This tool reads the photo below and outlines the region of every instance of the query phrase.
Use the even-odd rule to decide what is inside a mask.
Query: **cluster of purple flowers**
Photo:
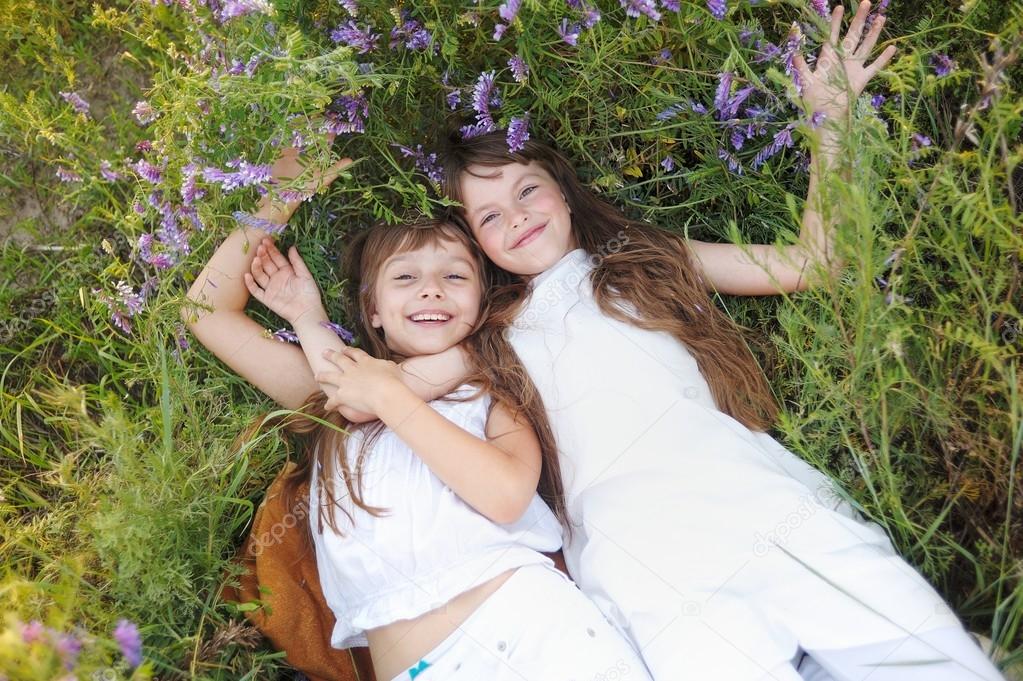
[[[90,112],[90,104],[80,96],[77,92],[71,91],[70,92],[60,91],[60,96],[74,108],[79,113],[88,116]]]
[[[435,44],[431,33],[417,20],[408,18],[407,12],[402,11],[402,23],[391,30],[389,46],[391,50],[403,43],[407,49],[423,52],[432,50],[434,54],[439,50],[439,46]]]
[[[476,114],[476,123],[461,127],[463,137],[468,138],[491,132],[497,127],[494,121],[490,108],[493,104],[499,107],[500,97],[495,88],[495,71],[482,72],[477,80],[473,90],[472,106]]]
[[[82,181],[82,177],[77,173],[63,166],[58,166],[55,172],[56,175],[61,182],[69,183]]]
[[[100,164],[100,174],[107,182],[115,182],[121,180],[122,178],[121,174],[113,170],[112,164],[107,160],[102,160]]]
[[[330,37],[335,43],[339,43],[354,49],[360,54],[364,54],[369,52],[375,48],[376,42],[380,36],[372,32],[372,26],[367,26],[360,28],[354,20],[350,20],[346,23],[331,31]]]
[[[529,114],[527,113],[520,117],[513,117],[509,123],[506,137],[509,151],[513,153],[522,150],[529,139],[529,133],[528,129],[529,119]]]
[[[271,181],[271,166],[267,164],[263,165],[251,164],[241,159],[235,159],[227,163],[228,167],[234,169],[233,172],[225,171],[213,166],[208,166],[202,169],[202,177],[207,182],[220,184],[223,190],[229,192],[239,188],[264,185]]]
[[[113,637],[118,644],[125,659],[132,668],[137,667],[142,663],[142,642],[140,634],[136,625],[126,619],[120,619],[113,633]]]
[[[494,31],[493,40],[500,40],[503,36],[508,27],[515,20],[520,8],[521,0],[506,0],[498,7],[498,14],[505,23],[496,23]]]
[[[227,0],[216,15],[221,22],[226,22],[230,20],[251,14],[257,13],[266,14],[270,13],[271,9],[270,5],[264,0]]]
[[[945,54],[933,54],[930,59],[930,64],[939,78],[945,77],[949,75],[955,70],[956,66],[955,61]]]
[[[707,8],[713,17],[719,21],[725,18],[727,11],[727,0],[707,0]]]
[[[337,134],[361,133],[365,131],[365,126],[369,113],[369,103],[362,91],[352,95],[341,95],[334,100],[335,110],[327,113],[325,122],[321,129],[322,132]]]
[[[790,123],[775,135],[771,143],[766,147],[760,150],[755,157],[751,165],[754,169],[758,169],[770,158],[777,154],[783,148],[791,148],[794,144],[792,136],[792,131],[795,127],[796,123]]]
[[[122,280],[115,285],[116,294],[111,296],[98,289],[93,290],[94,295],[107,306],[112,323],[126,334],[130,334],[132,330],[132,324],[130,320],[143,309],[147,295],[155,288],[155,280],[149,279],[137,293],[128,283]],[[77,656],[77,648],[74,655]],[[78,649],[81,647],[79,642]]]
[[[621,5],[626,11],[626,15],[630,17],[637,18],[642,15],[645,15],[655,22],[661,20],[661,15],[657,8],[654,0],[619,0]]]
[[[581,24],[575,23],[569,24],[568,18],[562,18],[561,22],[557,30],[558,34],[564,42],[571,46],[576,46],[582,30]]]
[[[353,333],[341,325],[331,321],[321,321],[320,325],[335,333],[346,344],[351,344],[354,342],[355,338]]]
[[[827,19],[831,16],[831,11],[828,0],[810,0],[810,6],[819,17]]]
[[[145,125],[155,120],[159,116],[150,104],[144,100],[138,100],[135,105],[132,112],[140,124]]]
[[[443,170],[439,163],[437,153],[431,153],[427,154],[420,143],[414,149],[400,145],[392,145],[397,147],[404,157],[414,159],[415,167],[433,182],[440,183],[443,178]]]
[[[525,83],[529,72],[529,68],[522,57],[520,55],[516,54],[507,61],[508,65],[511,70],[513,78],[517,83]]]

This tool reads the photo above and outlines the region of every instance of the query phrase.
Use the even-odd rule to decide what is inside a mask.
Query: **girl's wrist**
[[[322,322],[329,321],[328,315],[321,305],[308,308],[293,319],[287,320],[297,334],[300,328],[322,327]]]

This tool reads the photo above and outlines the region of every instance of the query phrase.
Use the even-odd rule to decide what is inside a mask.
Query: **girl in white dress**
[[[337,618],[330,644],[339,648],[368,644],[378,680],[590,681],[596,678],[650,679],[630,644],[546,555],[561,548],[562,524],[537,493],[537,487],[562,516],[563,504],[552,437],[536,392],[499,331],[485,324],[489,266],[469,237],[448,223],[432,223],[374,227],[346,247],[347,276],[361,320],[360,336],[381,360],[359,350],[345,349],[345,370],[320,377],[355,409],[379,415],[379,422],[350,427],[351,435],[320,424],[304,464],[284,489],[287,498],[304,478],[310,480],[309,527],[325,599]],[[323,396],[310,367],[334,368],[320,354],[344,347],[327,321],[317,288],[295,248],[285,259],[261,228],[246,227],[227,237],[188,293],[202,311],[184,315],[200,342],[288,408],[309,411],[337,426],[346,423],[322,410]],[[445,351],[459,343],[472,372],[456,389],[431,384],[413,358]],[[248,292],[291,323],[303,349],[264,338],[257,324],[243,313]],[[284,222],[297,205],[263,202],[252,223]],[[421,398],[405,382],[448,393],[443,399]],[[297,155],[290,149],[276,169],[297,171]]]
[[[445,162],[448,194],[463,205],[462,219],[491,260],[508,273],[507,285],[492,301],[492,315],[511,324],[508,337],[543,397],[558,444],[569,518],[575,531],[565,545],[566,563],[579,585],[633,641],[655,679],[798,680],[795,660],[807,653],[817,665],[814,678],[943,681],[1002,678],[932,587],[896,554],[883,531],[858,519],[826,480],[766,434],[776,409],[765,379],[731,321],[715,308],[706,290],[753,295],[805,289],[816,265],[834,265],[826,225],[816,209],[818,172],[834,163],[837,126],[826,124],[813,170],[800,244],[787,248],[700,243],[633,221],[586,190],[564,158],[542,144],[529,141],[521,152],[509,154],[503,131],[457,142]],[[862,2],[852,22],[842,59],[836,52],[842,7],[833,14],[831,46],[825,46],[815,72],[797,59],[809,105],[833,123],[846,120],[848,101],[893,54],[891,47],[869,68],[864,61],[876,42],[883,17],[862,37],[869,2]],[[828,83],[839,69],[849,90]]]

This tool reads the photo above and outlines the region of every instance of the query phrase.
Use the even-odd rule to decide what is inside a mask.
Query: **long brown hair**
[[[604,315],[641,328],[668,332],[691,350],[719,408],[751,429],[766,430],[777,418],[778,406],[764,374],[742,338],[742,328],[714,305],[694,267],[691,253],[683,236],[628,218],[621,210],[601,199],[583,185],[566,158],[549,145],[530,139],[520,151],[509,152],[505,130],[464,139],[452,135],[443,161],[445,194],[461,204],[461,177],[473,165],[495,167],[515,163],[537,163],[557,181],[571,211],[573,233],[576,243],[599,262],[590,275],[594,297]],[[526,297],[526,279],[506,272],[493,296],[491,315],[502,323],[510,323]],[[460,213],[459,226],[471,235],[471,229]],[[622,302],[630,303],[638,314],[630,316]]]
[[[481,283],[481,302],[477,323],[461,344],[469,358],[471,374],[464,380],[491,396],[491,408],[499,403],[524,420],[535,430],[540,443],[542,457],[538,493],[567,529],[568,521],[554,437],[539,393],[504,336],[504,328],[490,316],[492,277],[497,270],[490,264],[473,239],[447,220],[425,220],[395,225],[379,224],[356,235],[345,248],[343,270],[346,281],[346,317],[356,325],[363,349],[374,357],[400,362],[405,358],[388,348],[382,329],[374,328],[369,321],[374,307],[374,281],[388,257],[441,242],[459,242],[472,254]],[[379,421],[362,424],[349,424],[337,411],[325,411],[326,396],[319,391],[310,396],[301,413],[287,416],[274,423],[293,433],[306,436],[301,439],[297,465],[284,481],[281,493],[289,510],[298,507],[300,486],[311,479],[315,464],[319,463],[317,478],[321,501],[318,521],[322,530],[324,518],[335,532],[339,532],[334,509],[341,508],[351,521],[351,515],[339,502],[335,487],[335,466],[339,466],[347,493],[353,504],[375,516],[385,513],[386,509],[366,505],[362,493],[361,478],[367,453],[386,426]],[[360,429],[364,438],[354,462],[350,461],[346,451],[348,434]],[[269,424],[263,419],[248,428],[242,439],[246,439]]]

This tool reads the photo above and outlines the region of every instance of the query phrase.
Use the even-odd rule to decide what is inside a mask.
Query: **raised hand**
[[[843,120],[848,114],[850,99],[860,95],[871,78],[888,64],[897,51],[894,45],[889,46],[868,66],[866,62],[876,44],[885,21],[885,16],[876,17],[865,36],[864,31],[871,4],[868,0],[863,0],[858,6],[845,37],[839,43],[844,7],[840,4],[834,8],[831,17],[829,41],[822,47],[814,69],[810,69],[802,55],[797,53],[793,61],[802,82],[802,95],[808,114],[823,113],[829,120]]]
[[[249,271],[244,274],[245,285],[253,297],[294,326],[302,316],[312,313],[326,319],[320,293],[315,281],[294,246],[290,248],[286,259],[269,238],[265,238],[259,243]]]

